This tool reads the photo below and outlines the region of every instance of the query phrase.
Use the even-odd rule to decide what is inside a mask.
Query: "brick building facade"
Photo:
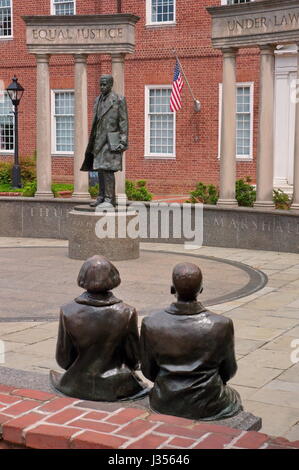
[[[74,7],[74,14],[100,14],[122,12],[138,15],[140,19],[136,26],[136,49],[134,54],[127,55],[125,67],[125,84],[130,123],[130,146],[126,156],[126,176],[130,179],[147,179],[150,190],[156,194],[188,193],[198,181],[217,184],[219,180],[219,118],[222,72],[222,55],[211,47],[211,21],[205,7],[225,4],[226,0],[127,0],[108,2],[100,0],[42,0],[38,2],[15,0],[0,0],[0,79],[4,88],[10,83],[12,76],[16,74],[25,91],[20,107],[20,156],[33,155],[36,148],[36,63],[34,57],[27,52],[23,15],[46,15],[60,13],[72,13],[68,8]],[[50,63],[52,102],[52,169],[54,181],[72,182],[73,167],[72,148],[72,91],[74,87],[74,69],[72,56],[52,56]],[[238,121],[237,177],[251,176],[254,182],[257,139],[259,83],[259,54],[255,49],[238,51]],[[167,106],[175,63],[174,49],[180,59],[195,96],[201,103],[201,112],[195,112],[192,99],[186,84],[183,91],[183,107],[175,114],[169,114]],[[88,103],[90,121],[92,117],[93,100],[98,93],[98,80],[101,73],[110,73],[111,59],[103,55],[89,55],[88,60]],[[0,160],[12,159],[12,128],[7,115],[9,104],[2,95],[0,106],[1,145]],[[7,12],[11,7],[12,27],[7,22]],[[238,0],[231,3],[244,3]]]

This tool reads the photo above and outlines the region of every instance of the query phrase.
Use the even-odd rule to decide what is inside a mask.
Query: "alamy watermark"
[[[5,362],[5,342],[1,340],[0,341],[0,364],[4,364]]]
[[[291,361],[294,365],[295,364],[299,362],[299,339],[293,339],[290,344],[291,348],[295,348],[292,352],[290,356]]]
[[[105,210],[98,206],[96,212],[105,213],[95,225],[95,233],[98,238],[114,238],[149,239],[174,240],[179,239],[184,240],[184,245],[185,249],[196,249],[201,247],[203,242],[203,204],[197,204],[193,206],[187,203],[182,204],[178,203],[153,203],[145,204],[141,202],[134,202],[126,206],[119,206]],[[127,216],[131,216],[128,221]]]

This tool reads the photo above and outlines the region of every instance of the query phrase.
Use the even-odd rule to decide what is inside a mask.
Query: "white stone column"
[[[51,189],[52,178],[51,155],[51,120],[50,97],[49,63],[50,55],[46,54],[36,54],[37,68],[37,112],[36,116],[37,128],[37,141],[36,145],[37,153],[36,167],[37,175],[37,189],[35,197],[43,199],[52,198],[54,197]]]
[[[286,186],[288,183],[288,160],[289,128],[290,102],[289,97],[290,93],[289,86],[289,71],[275,72],[275,113],[274,136],[274,186],[277,187]]]
[[[231,48],[226,48],[222,50],[223,54],[223,72],[222,95],[222,109],[221,132],[220,167],[220,196],[217,205],[222,206],[238,206],[235,197],[236,163],[236,57],[237,49]]]
[[[125,88],[124,64],[125,60],[125,54],[119,53],[117,54],[111,54],[112,66],[112,75],[114,79],[114,83],[113,90],[118,94],[124,96]],[[116,173],[116,194],[117,204],[126,204],[127,199],[125,190],[126,168],[125,162],[126,158],[125,152],[123,153],[122,162],[123,170]]]
[[[293,184],[294,158],[295,113],[296,106],[292,96],[294,83],[297,77],[297,45],[284,45],[275,50],[275,106],[274,145],[274,188],[279,187],[285,191],[290,191]]]
[[[89,182],[88,177],[88,172],[81,172],[80,169],[84,160],[84,156],[88,141],[88,114],[87,91],[87,55],[83,54],[74,54],[75,66],[75,111],[74,134],[75,143],[74,156],[74,190],[72,198],[90,199],[90,195],[88,191]]]
[[[260,208],[274,208],[273,197],[273,183],[274,161],[274,137],[273,133],[274,129],[274,82],[275,78],[274,71],[275,64],[274,51],[274,46],[270,45],[260,46],[260,96],[259,131],[259,135],[257,161],[256,178],[256,201],[254,206]]]
[[[294,156],[294,167],[293,188],[293,201],[291,207],[292,210],[299,210],[299,95],[298,91],[299,85],[299,53],[297,53],[297,81],[296,92],[293,97],[296,101],[296,105],[295,128],[295,133]]]

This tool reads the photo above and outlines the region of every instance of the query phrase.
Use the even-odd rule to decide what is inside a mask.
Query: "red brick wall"
[[[136,28],[136,52],[126,57],[126,95],[128,103],[130,124],[130,147],[127,153],[127,177],[131,179],[147,179],[151,191],[155,193],[184,193],[194,188],[196,181],[202,181],[217,184],[219,180],[218,141],[218,91],[222,73],[222,55],[211,47],[210,34],[211,22],[205,7],[220,4],[220,0],[177,0],[176,19],[176,26],[158,27],[149,27],[145,25],[145,1],[135,0],[122,0],[122,12],[135,14],[141,17]],[[144,159],[144,86],[152,84],[171,84],[175,60],[173,50],[177,51],[196,97],[201,101],[202,107],[200,113],[194,113],[192,100],[186,84],[183,93],[183,108],[177,113],[176,134],[176,160]],[[10,41],[0,41],[0,77],[8,86],[14,73],[18,76],[20,82],[26,90],[20,106],[20,155],[32,155],[35,150],[36,129],[35,110],[36,69],[35,58],[27,53],[25,41],[25,26],[21,17],[25,15],[50,15],[50,0],[30,1],[14,0],[14,39]],[[237,81],[254,81],[254,162],[237,162],[237,177],[250,175],[255,180],[255,166],[257,131],[258,101],[258,54],[253,50],[244,50],[239,53]],[[74,88],[73,58],[65,56],[53,56],[50,61],[51,79],[51,88]],[[94,99],[98,92],[98,80],[100,75],[111,71],[110,59],[106,56],[88,56],[89,112],[90,121]],[[100,2],[96,0],[77,0],[77,14],[115,13],[117,2]],[[73,169],[72,158],[55,156],[52,160],[53,164],[53,177],[55,181],[71,181]]]

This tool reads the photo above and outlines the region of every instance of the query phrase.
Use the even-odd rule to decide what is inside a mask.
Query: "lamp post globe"
[[[16,76],[14,76],[10,85],[6,89],[9,96],[14,107],[13,111],[14,117],[14,161],[12,177],[12,182],[13,188],[21,188],[21,171],[19,163],[18,133],[18,106],[20,102],[24,92],[24,88],[20,85]]]

